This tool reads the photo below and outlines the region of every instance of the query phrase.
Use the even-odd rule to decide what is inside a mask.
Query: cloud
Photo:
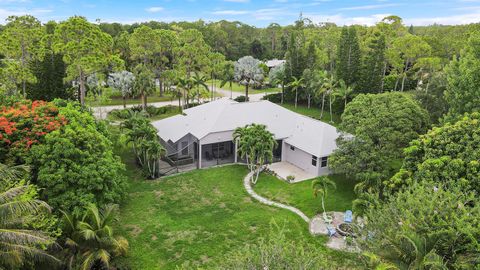
[[[390,7],[399,6],[399,4],[392,3],[390,4],[384,4],[370,5],[356,6],[340,8],[337,10],[341,11],[345,11],[362,10],[367,10],[380,9]]]
[[[410,25],[430,25],[434,24],[453,25],[463,24],[478,23],[480,20],[480,11],[475,11],[475,12],[463,14],[447,16],[428,17],[410,18],[405,18],[404,20],[405,24]]]
[[[20,16],[25,15],[40,16],[53,12],[53,10],[49,9],[6,9],[0,8],[0,22],[4,22],[9,16]]]
[[[163,11],[164,9],[163,7],[155,6],[156,7],[151,7],[144,9],[148,12],[151,13],[155,13]]]
[[[249,0],[224,0],[222,1],[227,2],[242,3],[247,3],[251,1]]]
[[[217,15],[242,15],[250,13],[248,11],[240,10],[220,10],[212,12],[212,14]]]
[[[315,23],[323,23],[325,22],[334,23],[338,25],[365,25],[369,26],[374,25],[385,17],[392,15],[390,14],[376,14],[365,16],[352,16],[346,17],[341,14],[328,15],[310,14],[304,14],[305,17],[311,19]]]

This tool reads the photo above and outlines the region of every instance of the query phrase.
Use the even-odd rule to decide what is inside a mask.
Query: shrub
[[[249,100],[244,96],[242,95],[237,97],[234,99],[234,100],[238,102],[245,102]]]
[[[60,128],[66,124],[67,120],[63,115],[59,114],[58,108],[52,103],[41,101],[36,101],[24,100],[19,102],[15,102],[12,106],[3,106],[0,110],[0,162],[6,162],[16,164],[24,163],[28,150],[34,145],[43,142],[45,135]]]
[[[32,147],[29,161],[33,166],[36,177],[35,182],[41,189],[41,194],[53,208],[76,212],[84,208],[89,203],[95,203],[101,206],[108,203],[118,203],[125,193],[125,179],[122,173],[125,169],[119,158],[113,154],[112,144],[106,135],[107,131],[103,126],[96,123],[94,118],[90,113],[78,110],[73,104],[69,103],[66,107],[60,108],[59,112],[68,119],[68,124],[46,135],[43,143]]]
[[[269,94],[264,96],[263,99],[263,100],[267,100],[275,103],[280,103],[281,101],[281,93],[272,93],[274,94]]]
[[[146,116],[149,117],[153,117],[177,111],[180,110],[178,106],[169,105],[160,107],[150,106],[152,105],[146,107]],[[143,108],[139,105],[140,106],[136,106],[126,109],[118,109],[112,110],[108,115],[116,119],[120,119],[124,120],[130,118],[131,114],[131,112],[143,112]]]

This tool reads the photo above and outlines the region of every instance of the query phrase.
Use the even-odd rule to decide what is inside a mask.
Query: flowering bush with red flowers
[[[4,162],[8,158],[15,163],[23,161],[24,156],[28,151],[32,145],[39,143],[45,135],[67,124],[67,120],[64,116],[60,115],[57,107],[52,103],[42,101],[38,101],[23,100],[11,106],[6,106],[0,107],[0,162]]]

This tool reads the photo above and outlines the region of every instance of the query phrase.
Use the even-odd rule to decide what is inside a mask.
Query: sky
[[[397,15],[403,18],[406,25],[429,25],[434,23],[445,24],[466,24],[480,21],[480,0],[365,0],[361,1],[335,0],[273,0],[269,1],[261,0],[132,0],[38,0],[0,0],[0,24],[4,24],[6,18],[10,15],[17,15],[30,14],[45,22],[52,20],[61,21],[73,15],[81,15],[93,22],[99,19],[103,22],[133,23],[153,20],[169,22],[174,21],[194,21],[201,19],[206,21],[231,20],[236,20],[259,27],[264,27],[274,22],[283,25],[291,24],[298,18],[300,14],[316,23],[323,22],[331,22],[340,25],[349,25],[354,24],[373,25],[387,15]]]

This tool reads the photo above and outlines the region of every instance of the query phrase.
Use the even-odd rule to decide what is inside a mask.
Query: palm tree
[[[222,80],[220,86],[220,88],[224,87],[227,83],[229,83],[230,91],[230,99],[234,98],[233,97],[233,82],[235,81],[234,72],[234,66],[232,62],[226,62],[222,73]]]
[[[396,237],[396,239],[382,238],[383,242],[379,254],[382,258],[394,265],[400,269],[416,270],[439,269],[439,270],[448,269],[442,257],[436,253],[435,247],[437,240],[432,237],[427,238],[414,233],[410,234],[399,233]]]
[[[312,187],[314,192],[314,196],[316,197],[321,196],[322,207],[324,215],[325,213],[324,199],[327,195],[327,193],[329,188],[336,189],[336,184],[332,180],[325,176],[322,176],[312,182]]]
[[[84,215],[80,218],[76,215],[71,215],[64,212],[64,225],[65,223],[64,233],[67,237],[65,244],[69,249],[71,253],[68,262],[69,269],[73,269],[78,265],[83,270],[88,270],[95,266],[99,268],[104,268],[109,269],[111,259],[115,256],[121,256],[126,254],[128,249],[128,241],[122,237],[115,237],[111,225],[116,219],[118,207],[115,205],[107,205],[103,208],[99,210],[95,204],[89,204],[85,209]]]
[[[183,90],[183,94],[178,95],[179,97],[179,106],[180,104],[180,97],[183,96],[184,100],[184,108],[188,107],[188,103],[190,94],[190,90],[192,89],[192,80],[189,78],[178,78],[177,83],[177,85],[178,91]]]
[[[340,97],[344,100],[344,108],[346,108],[347,102],[349,96],[353,91],[353,87],[346,84],[344,80],[340,80],[339,82],[339,86],[337,88],[334,94]]]
[[[233,139],[237,144],[237,150],[241,157],[246,159],[250,171],[256,171],[256,175],[252,180],[252,184],[256,184],[260,173],[265,163],[271,162],[273,159],[273,151],[277,146],[277,142],[275,139],[273,134],[267,130],[265,125],[255,124],[251,124],[244,127],[237,128],[234,132]]]
[[[332,102],[331,98],[333,93],[336,86],[336,83],[334,78],[333,75],[332,75],[325,77],[323,84],[322,83],[322,87],[324,90],[322,96],[322,105],[320,118],[324,117],[323,116],[324,109],[325,97],[327,94],[330,98],[330,116],[332,112],[331,108]],[[331,117],[331,122],[332,120],[332,115]]]
[[[202,93],[201,92],[201,88],[205,89],[207,91],[206,95],[208,96],[208,93],[209,89],[207,83],[206,85],[207,78],[206,76],[198,75],[200,74],[196,73],[191,77],[193,85],[197,90],[196,94],[198,103],[200,103],[200,97],[202,96],[206,96]]]
[[[152,179],[156,178],[158,170],[157,170],[159,159],[166,155],[166,149],[159,143],[158,139],[156,140],[150,140],[145,144],[146,148],[144,149],[145,153],[145,163],[147,164],[147,168]]]
[[[58,264],[59,260],[45,252],[41,247],[50,245],[55,242],[51,237],[47,236],[44,232],[35,230],[24,229],[25,217],[39,214],[43,211],[50,211],[50,207],[45,202],[30,198],[30,196],[23,196],[28,190],[28,186],[18,186],[10,189],[0,194],[0,269],[19,269],[27,262],[31,261],[38,262],[47,262],[51,264]],[[5,171],[5,165],[1,165],[0,175],[4,176],[10,173]]]
[[[294,76],[293,77],[293,81],[288,84],[288,86],[292,88],[295,92],[295,108],[297,108],[298,94],[298,90],[304,87],[303,78],[299,78],[299,79]]]

